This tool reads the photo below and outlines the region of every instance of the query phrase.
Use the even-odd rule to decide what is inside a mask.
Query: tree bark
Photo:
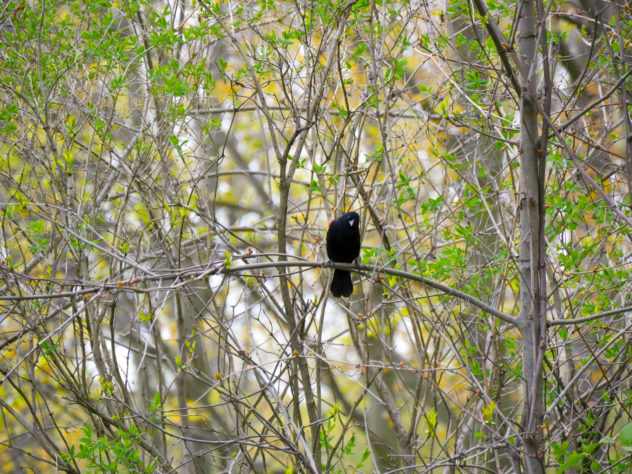
[[[520,109],[520,136],[521,158],[520,162],[522,195],[520,211],[520,247],[519,251],[520,291],[520,305],[519,320],[523,346],[523,377],[524,381],[522,423],[525,471],[529,473],[544,473],[541,428],[544,416],[543,379],[542,370],[544,347],[543,331],[546,326],[546,307],[541,300],[546,298],[544,258],[544,244],[542,230],[543,220],[540,215],[543,210],[542,195],[544,159],[545,150],[539,149],[538,120],[536,97],[537,43],[537,26],[534,0],[523,1],[519,27],[519,48],[521,92]]]

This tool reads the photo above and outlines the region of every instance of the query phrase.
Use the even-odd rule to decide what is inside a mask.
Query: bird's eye
[[[353,228],[355,220],[353,219],[352,218],[349,222],[351,228],[352,226]]]

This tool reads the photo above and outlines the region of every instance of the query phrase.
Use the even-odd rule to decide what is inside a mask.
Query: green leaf
[[[620,430],[619,435],[621,442],[624,446],[632,446],[632,423],[628,423]]]
[[[484,415],[484,419],[486,423],[493,423],[493,417],[496,406],[496,402],[492,401],[486,407],[482,407],[483,415]]]
[[[427,429],[426,430],[426,434],[429,436],[434,436],[435,434],[435,430],[437,422],[437,413],[434,409],[430,409],[432,410],[429,410],[425,418],[428,425]]]
[[[578,466],[582,460],[589,456],[585,453],[579,453],[573,452],[568,458],[566,462],[561,465],[558,469],[558,473],[562,473],[569,468]]]

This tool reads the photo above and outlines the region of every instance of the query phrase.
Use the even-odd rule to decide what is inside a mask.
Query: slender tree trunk
[[[546,324],[546,307],[541,300],[546,297],[544,263],[544,245],[541,227],[544,221],[540,218],[543,207],[541,202],[542,196],[543,156],[546,150],[539,150],[538,122],[536,90],[537,52],[536,48],[537,34],[537,26],[534,1],[528,0],[523,2],[519,28],[519,57],[521,65],[521,96],[520,107],[521,177],[522,195],[520,215],[520,241],[519,268],[521,277],[519,317],[523,346],[524,405],[522,419],[525,470],[529,473],[544,473],[544,469],[541,430],[544,414],[543,381],[542,370],[544,346],[543,332]]]

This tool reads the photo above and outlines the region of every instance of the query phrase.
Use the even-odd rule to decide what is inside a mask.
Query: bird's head
[[[358,228],[359,226],[360,217],[358,213],[354,212],[349,212],[340,217],[340,221],[347,224],[352,228]]]

